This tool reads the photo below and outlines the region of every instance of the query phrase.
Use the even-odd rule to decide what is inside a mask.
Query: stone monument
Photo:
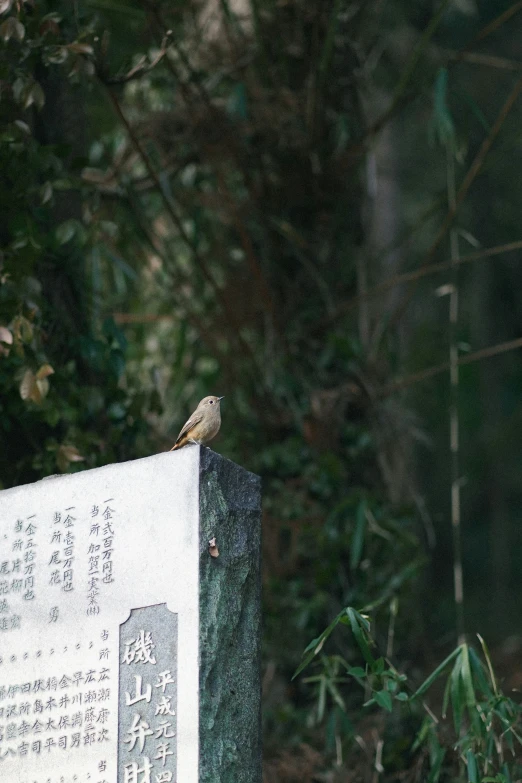
[[[0,492],[0,782],[8,783],[261,783],[260,690],[260,493],[258,478],[204,447],[190,446],[179,451],[42,481]]]

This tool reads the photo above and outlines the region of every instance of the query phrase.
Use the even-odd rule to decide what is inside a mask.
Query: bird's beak
[[[224,397],[224,396],[220,397],[219,396],[218,401],[220,401],[225,398]]]

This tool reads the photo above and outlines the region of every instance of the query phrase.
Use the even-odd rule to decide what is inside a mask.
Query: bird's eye
[[[214,402],[215,401],[211,400],[210,399],[209,404],[214,404]]]

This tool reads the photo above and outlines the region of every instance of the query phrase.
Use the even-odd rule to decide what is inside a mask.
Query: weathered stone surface
[[[258,478],[204,447],[191,446],[181,450],[49,480],[0,492],[0,707],[9,717],[10,729],[0,733],[0,782],[10,783],[260,783],[260,495]],[[209,540],[216,538],[216,547],[209,551]]]
[[[260,481],[258,477],[202,446],[200,458],[200,774],[200,783],[257,783],[261,782],[260,663],[261,608],[260,603]],[[219,557],[210,557],[208,543],[215,536]]]
[[[172,454],[165,453],[0,492],[0,561],[4,571],[0,579],[0,708],[10,711],[11,731],[0,736],[0,781],[9,783],[117,783],[117,752],[121,749],[123,768],[130,783],[135,763],[136,783],[148,779],[144,770],[152,765],[150,782],[174,783],[172,765],[156,758],[162,739],[160,723],[169,715],[155,712],[162,695],[169,698],[176,715],[177,781],[198,783],[199,715],[199,450],[188,448]],[[132,610],[147,623],[139,628],[157,646],[155,660],[136,672],[120,646],[120,626],[127,623]],[[165,638],[143,608],[164,605],[179,618],[177,654],[164,656]],[[125,689],[134,697],[139,692],[153,694],[132,704],[119,703],[118,682],[123,669],[132,676]],[[170,668],[177,687],[169,683],[164,695],[156,685],[161,672]],[[133,732],[138,743],[131,742],[136,713],[148,724],[143,733]],[[134,674],[143,675],[142,685],[135,682]],[[50,705],[42,714],[39,703]],[[123,643],[133,637],[124,631]]]

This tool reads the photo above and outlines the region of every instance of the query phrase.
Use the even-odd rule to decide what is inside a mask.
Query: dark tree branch
[[[449,370],[450,366],[450,362],[445,362],[396,380],[377,391],[376,396],[380,398],[386,397],[396,392],[401,391],[415,384],[432,378]],[[494,345],[487,348],[484,348],[459,358],[457,362],[459,366],[470,364],[514,350],[522,348],[522,337],[513,340]]]

